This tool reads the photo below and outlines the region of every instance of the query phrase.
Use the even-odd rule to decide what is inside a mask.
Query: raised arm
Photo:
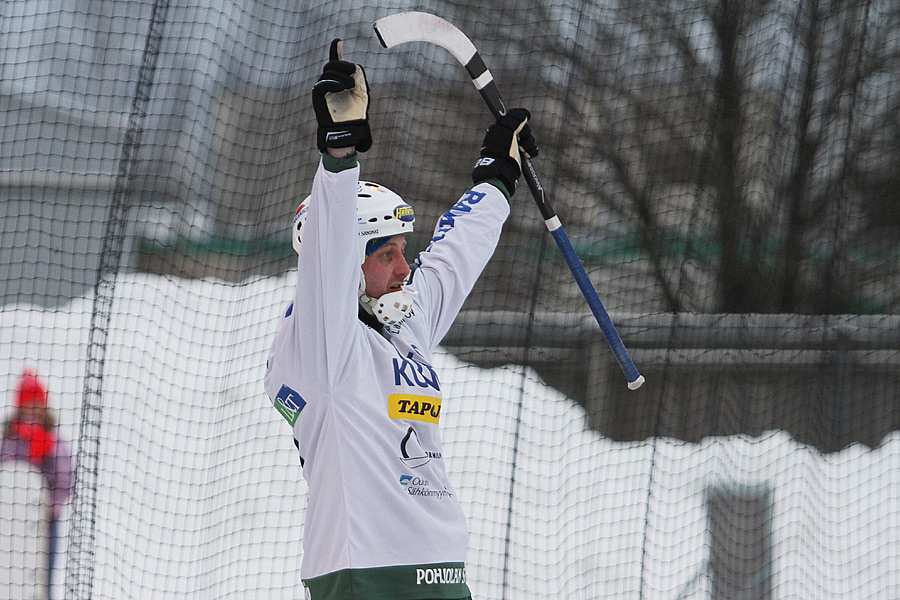
[[[432,328],[428,333],[434,347],[440,343],[497,246],[503,224],[509,213],[508,199],[514,194],[521,171],[520,149],[530,155],[537,155],[537,147],[527,123],[529,112],[523,109],[511,109],[509,113],[490,126],[485,135],[478,160],[472,172],[473,188],[465,193],[439,220],[431,243],[428,248],[417,257],[418,268],[413,285],[422,291],[421,306],[431,316],[427,321]]]
[[[323,388],[330,387],[347,367],[353,345],[348,342],[358,333],[357,304],[360,264],[357,242],[357,197],[359,170],[356,152],[367,150],[371,145],[367,114],[369,88],[362,67],[341,59],[341,40],[335,40],[331,46],[329,59],[312,90],[312,101],[318,124],[317,145],[322,155],[313,183],[312,193],[301,205],[294,222],[294,246],[298,253],[297,281],[292,304],[285,314],[270,354],[270,361],[285,360],[308,384]]]

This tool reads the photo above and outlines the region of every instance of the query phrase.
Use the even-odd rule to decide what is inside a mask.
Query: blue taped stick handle
[[[644,382],[644,378],[638,371],[579,259],[549,201],[535,169],[529,157],[523,155],[522,172],[537,206],[546,225],[556,243],[594,315],[604,335],[627,379],[628,389],[637,390]],[[499,118],[507,113],[507,109],[492,76],[478,53],[476,52],[465,66],[476,87],[495,118]]]
[[[644,378],[638,371],[623,342],[588,276],[584,267],[571,244],[558,218],[555,217],[544,222],[548,228],[585,298],[620,366],[626,377],[629,389],[636,389],[643,384]]]

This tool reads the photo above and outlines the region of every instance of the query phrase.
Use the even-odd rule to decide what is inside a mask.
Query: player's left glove
[[[472,170],[472,181],[476,184],[492,179],[498,179],[504,184],[510,195],[514,194],[521,171],[521,152],[530,158],[537,157],[538,148],[527,121],[530,117],[530,112],[522,108],[512,109],[488,128],[481,148],[480,157]]]
[[[317,147],[321,152],[326,148],[353,147],[360,152],[366,152],[373,144],[367,114],[369,98],[369,88],[363,68],[359,65],[342,60],[342,40],[336,39],[331,42],[328,61],[324,66],[323,71],[312,91],[312,101],[318,124]]]

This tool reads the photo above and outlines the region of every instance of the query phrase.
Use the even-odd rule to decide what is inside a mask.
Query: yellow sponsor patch
[[[403,419],[434,423],[439,423],[441,404],[441,398],[430,396],[417,395],[402,393],[388,395],[389,415],[393,419]]]
[[[394,217],[401,220],[407,221],[412,220],[412,217],[414,217],[414,212],[412,207],[407,205],[403,205],[395,208],[394,213]]]

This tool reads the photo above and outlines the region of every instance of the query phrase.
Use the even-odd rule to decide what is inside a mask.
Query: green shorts
[[[464,563],[438,563],[434,564],[406,565],[360,569],[345,569],[303,581],[309,600],[471,600],[471,593],[467,585],[465,567]]]

